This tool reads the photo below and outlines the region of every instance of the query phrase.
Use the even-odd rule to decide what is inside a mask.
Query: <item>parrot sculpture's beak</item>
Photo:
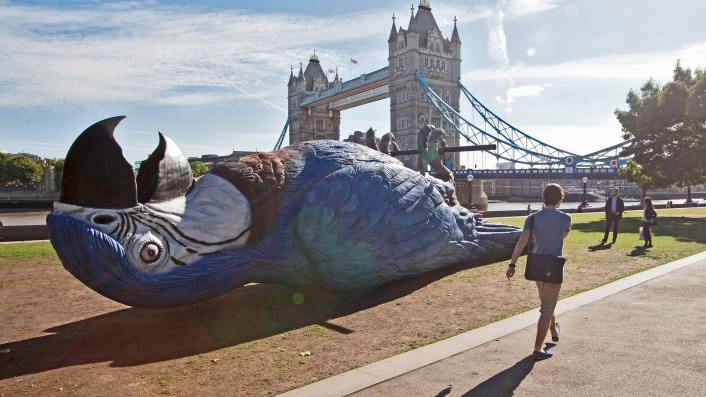
[[[62,176],[60,202],[83,207],[110,209],[121,209],[134,207],[139,203],[157,202],[166,201],[183,195],[191,186],[193,179],[191,168],[186,158],[170,139],[159,133],[159,145],[151,155],[141,165],[140,170],[136,178],[132,167],[123,156],[122,150],[114,138],[114,129],[125,117],[119,116],[100,121],[87,128],[73,143],[67,155]]]

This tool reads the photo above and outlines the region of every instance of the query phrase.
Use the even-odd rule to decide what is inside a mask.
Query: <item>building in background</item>
[[[388,42],[389,56],[390,106],[390,128],[402,150],[417,149],[417,133],[421,127],[428,124],[443,128],[447,134],[447,145],[452,146],[460,146],[459,134],[434,111],[416,80],[415,73],[419,72],[431,88],[447,103],[459,112],[460,92],[458,85],[461,74],[461,42],[456,23],[449,39],[444,37],[434,17],[428,0],[422,0],[415,15],[413,8],[407,28],[397,28],[394,19]],[[460,157],[457,153],[453,158],[453,164],[447,164],[453,169],[460,166]],[[407,165],[416,168],[414,157],[403,159]]]
[[[433,111],[415,77],[417,71],[435,92],[457,111],[459,111],[460,91],[458,84],[461,74],[461,44],[460,37],[455,21],[451,37],[445,38],[434,17],[428,0],[421,0],[415,14],[413,7],[407,28],[398,28],[394,17],[388,41],[388,79],[390,106],[390,131],[396,136],[397,142],[402,150],[416,149],[419,129],[428,124],[443,128],[447,134],[447,145],[460,146],[459,134],[437,114]],[[324,104],[316,106],[300,106],[304,99],[328,90],[346,88],[337,71],[334,79],[330,82],[315,53],[310,58],[305,70],[301,64],[297,75],[291,69],[288,84],[289,143],[293,144],[310,140],[327,139],[340,140],[341,111]],[[455,153],[447,165],[451,168],[459,168],[461,158]],[[402,160],[413,169],[417,167],[415,155]]]

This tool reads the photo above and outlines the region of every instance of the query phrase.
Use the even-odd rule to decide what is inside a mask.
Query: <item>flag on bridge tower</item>
[[[356,59],[352,58],[351,57],[350,62],[354,64],[358,64],[359,63]]]
[[[331,68],[328,68],[327,72],[328,74],[332,74],[336,73],[336,70]]]

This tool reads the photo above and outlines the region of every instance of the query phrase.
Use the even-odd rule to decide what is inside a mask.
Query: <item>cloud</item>
[[[434,5],[433,11],[436,20],[442,30],[452,28],[454,16],[458,18],[458,25],[468,24],[488,19],[493,16],[494,12],[492,8],[484,6],[468,6],[466,3],[462,2],[452,4],[445,2],[445,3]]]
[[[280,111],[284,108],[267,99],[283,94],[289,73],[289,66],[316,48],[329,46],[336,50],[319,51],[326,63],[347,65],[354,43],[386,35],[390,26],[380,22],[389,20],[388,12],[367,11],[341,17],[336,15],[322,17],[276,14],[262,14],[233,10],[209,10],[148,4],[139,2],[97,3],[93,8],[65,9],[52,7],[9,5],[0,7],[0,94],[0,107],[46,106],[111,102],[157,103],[181,105],[206,105],[227,100],[256,100]],[[212,87],[226,87],[216,91]]]
[[[509,90],[508,96],[513,97],[540,96],[544,90],[543,86],[535,84],[528,84],[530,85],[525,85],[513,87]]]
[[[496,80],[500,78],[525,79],[559,79],[584,80],[645,80],[652,77],[660,81],[670,79],[677,59],[681,59],[683,65],[689,67],[702,67],[703,61],[706,57],[706,41],[688,44],[674,51],[613,55],[600,57],[570,60],[558,63],[541,65],[524,65],[520,64],[505,68],[489,68],[470,70],[464,73],[464,80]]]
[[[554,10],[559,7],[559,1],[555,0],[510,0],[508,4],[508,12],[510,17],[517,17]]]
[[[540,96],[544,90],[544,86],[535,84],[531,84],[518,86],[514,85],[514,81],[509,81],[505,93],[505,97],[498,96],[494,99],[498,102],[506,105],[506,111],[511,114],[512,109],[511,105],[515,102],[515,98],[523,97]]]
[[[510,66],[510,60],[508,52],[507,36],[505,30],[505,17],[507,13],[511,19],[552,10],[558,7],[558,0],[499,0],[496,8],[487,18],[488,33],[487,50],[490,57],[499,64],[500,70],[495,69],[496,80],[503,85],[506,93],[505,98],[495,97],[500,102],[506,104],[506,110],[509,114],[512,110],[511,106],[515,97],[526,96],[526,90],[530,87],[536,87],[540,89],[533,88],[530,95],[540,95],[543,88],[537,85],[516,87],[512,75],[504,72]],[[534,57],[537,51],[533,46],[527,49],[528,57]]]
[[[488,38],[487,47],[490,57],[497,62],[503,67],[507,66],[509,63],[509,59],[507,45],[507,40],[504,27],[504,12],[502,9],[498,9],[491,18],[488,19]]]

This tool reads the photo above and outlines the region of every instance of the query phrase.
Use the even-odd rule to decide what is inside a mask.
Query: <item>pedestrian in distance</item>
[[[529,243],[531,248],[528,252],[528,268],[530,260],[530,254],[536,254],[538,258],[562,259],[561,265],[563,268],[563,241],[570,231],[571,219],[569,215],[558,210],[565,195],[560,185],[556,184],[548,184],[543,191],[544,207],[526,218],[523,231],[515,246],[510,262],[506,271],[507,279],[511,280],[515,273],[517,260],[522,254]],[[536,281],[541,305],[534,347],[532,355],[535,360],[542,360],[552,357],[552,353],[542,348],[548,332],[551,332],[553,342],[558,342],[560,328],[554,315],[554,311],[557,303],[562,282],[555,283]],[[528,272],[526,268],[525,277],[529,279]]]
[[[612,243],[615,243],[617,239],[619,223],[624,211],[624,201],[619,197],[619,188],[613,188],[611,197],[606,200],[605,206],[604,210],[605,210],[606,223],[604,236],[600,244],[604,244],[607,242],[611,226],[613,231],[613,236]]]
[[[644,209],[642,219],[642,225],[644,240],[645,242],[643,248],[652,248],[653,246],[652,242],[651,227],[656,224],[657,214],[653,204],[651,198],[647,197],[643,200],[643,205]]]

